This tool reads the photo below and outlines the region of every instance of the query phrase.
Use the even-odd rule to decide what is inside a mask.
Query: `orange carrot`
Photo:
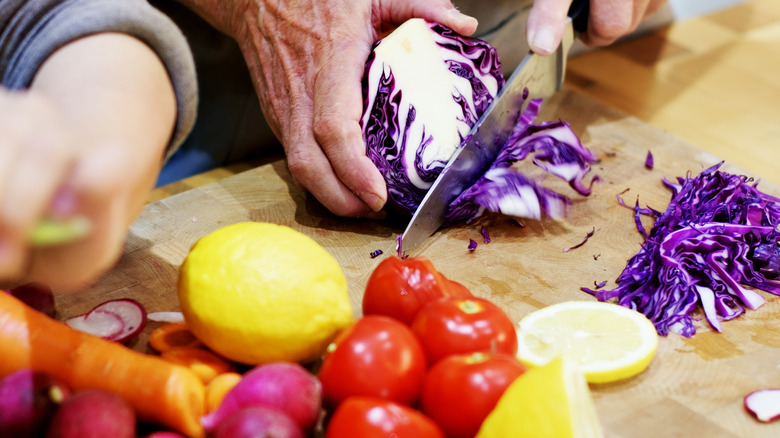
[[[151,332],[148,340],[148,344],[151,348],[160,353],[175,347],[199,347],[203,345],[190,330],[186,323],[167,323],[157,328]]]
[[[206,412],[209,413],[215,410],[221,403],[225,396],[241,379],[242,375],[236,372],[227,372],[219,375],[212,379],[206,386]]]
[[[188,347],[175,347],[162,352],[161,357],[170,362],[188,367],[206,384],[219,374],[236,371],[234,365],[227,360],[213,352],[205,349]]]
[[[112,342],[74,329],[27,306],[9,294],[0,293],[0,378],[20,369],[29,368],[45,372],[62,381],[74,391],[89,389],[101,389],[113,392],[121,396],[133,406],[140,419],[169,427],[192,437],[204,437],[204,431],[199,421],[205,410],[205,387],[196,374],[185,367],[173,364],[158,357],[137,352],[119,343]]]

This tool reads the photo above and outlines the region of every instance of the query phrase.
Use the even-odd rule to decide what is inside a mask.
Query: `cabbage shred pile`
[[[665,212],[634,206],[635,224],[646,239],[640,251],[630,259],[617,280],[618,287],[612,290],[581,289],[604,301],[617,298],[617,303],[641,312],[652,321],[661,336],[673,332],[688,337],[696,333],[693,313],[699,305],[713,330],[722,331],[721,322],[741,316],[746,308],[756,309],[766,301],[753,287],[780,296],[780,232],[780,199],[761,192],[750,177],[721,172],[720,163],[702,171],[697,177],[679,177],[676,183],[664,179],[664,183],[674,192]],[[648,234],[641,223],[641,216],[652,216],[655,220]]]

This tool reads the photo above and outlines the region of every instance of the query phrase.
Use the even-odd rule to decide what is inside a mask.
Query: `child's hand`
[[[75,214],[75,203],[64,184],[74,166],[79,151],[78,139],[61,114],[59,108],[43,95],[33,92],[11,92],[0,89],[0,181],[0,277],[5,278],[22,272],[28,262],[30,249],[30,237],[36,224],[48,217],[63,219]]]
[[[150,190],[154,185],[176,120],[176,102],[167,73],[156,54],[141,41],[123,34],[103,33],[77,40],[57,50],[39,69],[29,91],[12,93],[0,89],[0,282],[40,281],[60,290],[82,286],[110,268],[120,255],[130,225],[145,204]],[[64,219],[84,216],[90,223],[89,233],[81,239],[52,246],[35,246],[31,237],[35,226],[45,219]]]

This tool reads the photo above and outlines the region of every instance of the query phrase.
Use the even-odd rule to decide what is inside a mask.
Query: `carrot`
[[[208,413],[214,411],[221,403],[225,396],[241,379],[242,375],[236,372],[227,372],[219,375],[212,379],[206,386],[206,412]]]
[[[0,293],[0,379],[20,369],[29,368],[45,372],[62,381],[74,391],[89,389],[101,389],[114,392],[128,401],[142,420],[166,426],[192,437],[204,437],[204,431],[199,421],[205,410],[205,387],[199,378],[188,368],[171,363],[158,357],[137,352],[121,344],[113,342],[76,330],[29,307],[9,294]]]
[[[157,328],[151,332],[148,340],[148,344],[151,348],[160,353],[175,347],[199,347],[203,345],[190,330],[186,323],[167,323]]]
[[[161,355],[162,358],[173,363],[185,366],[192,370],[202,381],[205,384],[209,383],[213,378],[222,373],[235,371],[235,367],[226,359],[209,350],[200,348],[184,347],[175,347],[162,352]]]

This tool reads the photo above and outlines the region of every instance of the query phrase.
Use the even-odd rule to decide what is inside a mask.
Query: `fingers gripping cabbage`
[[[439,24],[413,18],[375,44],[366,64],[363,81],[364,112],[361,121],[368,156],[382,173],[388,186],[388,206],[404,215],[411,216],[449,160],[462,144],[471,129],[504,84],[499,57],[495,49],[484,41],[459,35]],[[566,197],[546,189],[511,167],[514,162],[533,156],[534,163],[550,173],[566,180],[579,194],[588,195],[590,190],[582,181],[596,157],[584,148],[566,122],[534,124],[541,101],[536,100],[529,103],[496,161],[482,178],[452,203],[447,218],[448,223],[472,220],[488,210],[515,216],[539,219],[543,216],[562,217],[569,202]]]

